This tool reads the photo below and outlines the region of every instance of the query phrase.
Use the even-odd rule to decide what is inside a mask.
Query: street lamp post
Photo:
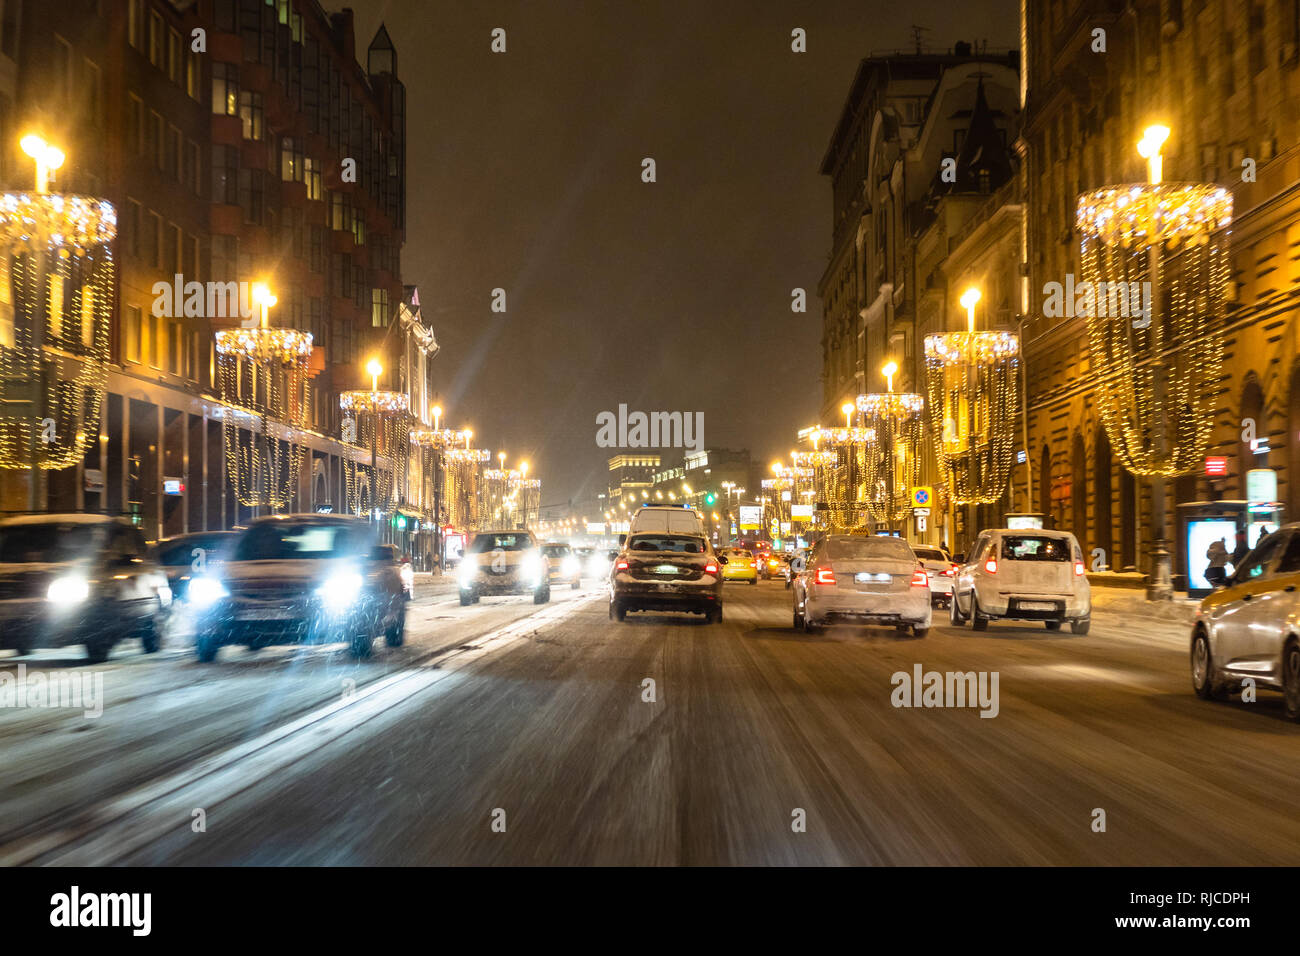
[[[441,503],[443,448],[441,443],[435,448],[434,463],[434,517],[435,561],[439,574],[441,574],[443,561],[443,535],[441,515]],[[443,411],[440,405],[435,405],[432,410],[434,418],[435,432],[439,431],[440,421]]]

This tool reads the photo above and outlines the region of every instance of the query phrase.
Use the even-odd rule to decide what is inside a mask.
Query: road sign
[[[916,518],[916,528],[917,532],[925,532],[927,529],[927,517],[924,515],[918,515]]]
[[[1205,475],[1211,477],[1219,477],[1226,476],[1228,468],[1227,458],[1223,456],[1208,456],[1205,460]]]
[[[933,488],[930,486],[917,486],[911,488],[911,503],[913,508],[925,508],[929,506],[933,499]]]
[[[925,516],[929,516],[931,512],[929,508],[914,508],[913,510],[914,516],[921,517]]]

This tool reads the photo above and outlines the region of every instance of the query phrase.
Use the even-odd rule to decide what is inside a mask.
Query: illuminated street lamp
[[[854,404],[851,402],[845,402],[841,407],[841,412],[846,416],[846,428],[852,428],[852,417],[854,410]]]
[[[265,283],[260,282],[253,285],[251,290],[253,299],[260,307],[260,328],[264,329],[268,328],[268,317],[269,309],[278,303],[277,297],[273,294]]]
[[[65,155],[61,150],[47,142],[37,134],[32,133],[23,137],[20,142],[21,149],[35,162],[35,188],[37,193],[45,195],[49,192],[49,175],[51,171],[59,169],[64,163]]]

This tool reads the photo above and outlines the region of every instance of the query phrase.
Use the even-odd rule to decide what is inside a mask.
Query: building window
[[[218,145],[213,147],[212,162],[213,202],[234,205],[239,203],[238,187],[239,183],[239,150],[235,147]]]
[[[371,300],[372,318],[372,327],[379,328],[386,328],[389,320],[389,297],[388,290],[383,288],[373,288]]]
[[[151,11],[149,21],[149,58],[152,65],[160,69],[165,68],[164,31],[164,23],[161,14],[156,11]]]
[[[127,253],[139,259],[141,252],[142,208],[140,202],[129,198],[126,210],[125,233],[125,238]]]
[[[182,258],[183,254],[183,236],[181,228],[169,222],[167,234],[167,256],[168,274],[172,275],[181,274],[183,270]]]
[[[304,178],[304,159],[301,144],[291,137],[282,137],[281,141],[280,164],[280,173],[282,181],[291,182],[302,182]]]
[[[212,67],[212,110],[214,114],[231,116],[238,115],[240,99],[238,67],[223,63],[214,63]]]
[[[141,363],[142,309],[137,306],[128,306],[124,333],[124,348],[125,358],[130,362]]]
[[[127,0],[128,6],[128,38],[130,45],[138,50],[143,50],[143,0]]]
[[[357,245],[364,245],[366,242],[366,229],[364,215],[359,211],[353,209],[352,224],[352,230],[354,241]]]
[[[239,246],[237,236],[213,235],[211,242],[211,261],[210,268],[212,281],[233,281],[238,273]]]
[[[181,373],[182,330],[179,322],[169,322],[168,327],[167,370],[170,374],[177,375]]]
[[[52,71],[54,79],[54,95],[61,103],[67,103],[70,99],[71,91],[73,87],[72,68],[72,48],[70,43],[56,33],[54,37]]]
[[[144,110],[142,100],[133,93],[128,93],[126,134],[131,151],[137,156],[143,154],[145,138],[144,133]]]
[[[189,234],[186,238],[186,253],[184,274],[192,280],[198,280],[200,273],[200,263],[201,253],[200,240],[195,236]]]
[[[307,198],[313,200],[322,200],[322,185],[321,164],[312,157],[305,157],[303,161],[304,181],[307,187]]]
[[[148,266],[155,269],[162,269],[162,219],[157,213],[150,211],[145,224],[144,239],[143,259]]]
[[[85,73],[84,89],[86,97],[86,109],[88,122],[98,127],[102,127],[104,119],[103,98],[103,81],[102,72],[98,65],[89,59],[85,59],[84,63]]]
[[[242,122],[244,139],[259,141],[263,139],[264,121],[262,96],[259,92],[247,91],[240,91],[240,115]]]
[[[148,131],[148,150],[153,159],[158,170],[163,170],[166,165],[165,124],[161,115],[154,111],[150,111]]]
[[[180,33],[174,29],[169,29],[168,35],[167,58],[167,72],[170,80],[179,85],[182,79],[182,71],[183,49]]]
[[[325,269],[326,230],[322,226],[310,225],[309,266],[311,272],[322,273]]]
[[[185,53],[185,86],[187,95],[196,101],[201,101],[201,67],[198,55],[187,49]]]
[[[188,141],[186,145],[184,177],[182,181],[197,195],[202,196],[201,161],[201,153],[199,145],[193,141]]]
[[[185,183],[184,168],[184,140],[180,130],[173,126],[168,129],[167,173],[179,183]]]
[[[263,170],[240,169],[239,174],[239,204],[243,212],[244,223],[259,225],[265,224],[265,184]]]

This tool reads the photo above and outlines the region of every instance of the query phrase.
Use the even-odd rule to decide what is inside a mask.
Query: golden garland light
[[[527,479],[525,470],[497,468],[484,470],[483,475],[492,518],[503,527],[528,526],[534,515],[539,515],[541,482],[537,479]]]
[[[888,391],[857,396],[855,406],[868,430],[874,433],[874,440],[856,445],[854,450],[861,456],[858,465],[865,489],[864,499],[867,511],[875,522],[890,525],[899,523],[911,514],[910,490],[919,480],[925,399],[917,393],[893,393],[892,378],[897,370],[896,364],[890,361],[883,370],[887,380]]]
[[[811,436],[822,465],[813,467],[813,485],[819,508],[825,514],[830,531],[845,532],[866,529],[871,516],[865,505],[866,494],[864,464],[867,448],[877,440],[874,429],[851,425],[856,409],[852,403],[845,403],[846,427],[825,427],[814,430]]]
[[[418,448],[422,475],[434,474],[435,489],[431,499],[425,502],[422,511],[425,518],[438,523],[442,523],[442,515],[433,513],[435,505],[450,513],[447,504],[447,490],[449,478],[446,460],[448,450],[466,448],[473,431],[448,429],[436,427],[432,429],[424,428],[413,428],[410,433],[410,442]],[[439,455],[444,460],[434,468],[434,463]],[[441,416],[440,407],[434,415]]]
[[[945,485],[951,489],[952,500],[959,504],[988,504],[999,500],[1005,495],[1014,453],[1014,427],[1019,408],[1018,399],[1020,336],[1010,331],[976,331],[974,309],[981,296],[977,288],[966,289],[960,301],[967,311],[968,330],[926,335],[924,346],[931,431],[937,442],[937,451]]]
[[[1106,187],[1079,195],[1075,222],[1081,234],[1083,274],[1082,313],[1087,316],[1092,368],[1098,385],[1092,394],[1111,445],[1125,469],[1138,476],[1166,478],[1184,474],[1198,465],[1210,438],[1221,364],[1223,303],[1231,278],[1228,238],[1233,206],[1231,193],[1212,183],[1160,182],[1160,147],[1169,129],[1151,126],[1137,146],[1150,165],[1150,182]]]
[[[356,515],[373,516],[375,512],[390,515],[400,503],[400,479],[407,471],[411,445],[411,421],[407,396],[403,393],[378,389],[377,380],[383,369],[373,359],[368,368],[372,376],[372,389],[345,390],[339,394],[340,408],[344,415],[341,429],[343,441],[359,450],[343,457],[348,512]],[[388,464],[386,469],[381,466],[381,459]]]
[[[480,479],[483,464],[491,459],[491,453],[486,449],[464,448],[452,448],[447,451],[445,457],[445,505],[449,523],[461,531],[474,531],[480,527]]]
[[[262,311],[258,327],[223,329],[214,333],[219,386],[224,407],[221,411],[223,441],[228,476],[238,501],[245,506],[266,506],[275,510],[292,505],[306,450],[302,436],[309,424],[309,365],[313,347],[312,333],[267,326],[268,312],[277,298],[260,282],[253,287],[253,297]]]
[[[79,463],[97,437],[107,378],[111,318],[115,293],[115,269],[112,248],[117,229],[116,211],[111,203],[93,197],[47,193],[48,171],[62,165],[62,153],[42,142],[25,136],[22,147],[38,162],[37,191],[0,195],[0,233],[5,247],[0,265],[0,468],[62,469]]]

